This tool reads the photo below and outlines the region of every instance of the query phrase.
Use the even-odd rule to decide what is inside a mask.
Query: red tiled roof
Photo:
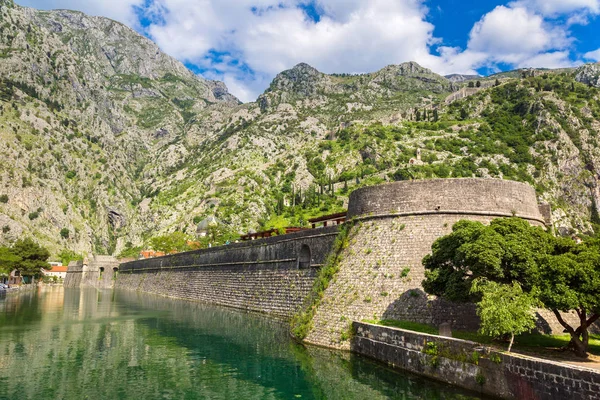
[[[49,270],[47,271],[51,272],[67,272],[68,268],[67,266],[54,266]]]

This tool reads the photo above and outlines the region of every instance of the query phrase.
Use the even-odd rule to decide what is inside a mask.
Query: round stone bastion
[[[527,220],[536,225],[544,225],[544,218],[539,209],[535,190],[529,184],[497,179],[471,178],[459,178],[455,179],[438,179],[406,181],[361,188],[353,192],[350,196],[349,203],[348,218],[373,217],[443,214],[457,214],[465,216],[469,215],[495,218],[516,216]]]
[[[536,226],[545,226],[545,220],[538,206],[535,190],[528,184],[496,179],[467,179],[437,179],[399,182],[358,189],[350,195],[348,219],[354,221],[348,233],[348,246],[339,256],[339,269],[334,280],[326,290],[313,319],[313,326],[305,341],[309,343],[344,349],[350,349],[350,342],[346,339],[350,321],[385,320],[411,321],[436,326],[447,323],[455,330],[475,331],[480,324],[473,304],[457,304],[425,294],[421,283],[425,278],[425,270],[422,264],[423,257],[430,253],[432,245],[438,238],[451,233],[453,224],[461,220],[471,220],[486,224],[497,218],[517,216]],[[543,323],[550,331],[554,328],[549,317]]]

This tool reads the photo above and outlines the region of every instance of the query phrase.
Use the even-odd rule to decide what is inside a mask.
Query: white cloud
[[[600,0],[519,0],[510,4],[512,5],[525,7],[545,16],[552,17],[556,17],[560,15],[569,14],[576,12],[583,12],[593,14],[600,14]]]
[[[107,17],[133,26],[137,23],[133,7],[143,5],[144,0],[52,0],[15,0],[19,5],[47,10],[56,9],[65,9],[82,11],[90,15]]]
[[[487,62],[500,62],[518,66],[524,61],[549,50],[566,48],[571,43],[564,30],[547,24],[541,16],[535,14],[523,7],[511,8],[503,6],[498,6],[491,12],[483,16],[481,20],[475,24],[470,34],[468,45],[468,50],[488,54]]]
[[[199,66],[206,78],[224,80],[231,92],[244,101],[254,100],[265,89],[276,74],[301,62],[306,62],[324,72],[373,72],[389,64],[416,61],[440,74],[461,73],[473,74],[479,68],[498,69],[499,65],[517,67],[553,67],[573,65],[570,56],[573,40],[567,28],[574,24],[585,24],[595,15],[600,13],[600,0],[517,0],[495,8],[481,17],[471,30],[466,48],[444,46],[442,39],[434,37],[434,26],[427,21],[428,11],[424,0],[315,0],[311,3],[319,10],[320,18],[317,22],[307,16],[301,7],[308,0],[17,0],[21,4],[44,8],[75,8],[91,14],[105,15],[141,29],[132,7],[144,5],[146,19],[153,22],[144,31],[167,53],[181,60]],[[587,59],[595,59],[596,52],[586,54]]]
[[[594,51],[587,52],[584,56],[585,59],[594,61],[599,62],[600,62],[600,49],[598,49]]]
[[[217,1],[205,0],[194,2],[183,0],[157,0],[166,11],[161,17],[165,23],[151,26],[148,33],[166,52],[184,60],[206,66],[213,63],[207,57],[208,51],[226,52],[243,61],[244,65],[253,71],[247,92],[253,94],[248,97],[241,96],[244,100],[253,99],[264,89],[275,74],[300,62],[306,62],[325,72],[371,72],[389,64],[413,60],[425,60],[431,58],[428,46],[436,41],[433,35],[434,26],[425,21],[427,10],[420,0],[374,0],[367,2],[356,0],[337,0],[321,1],[317,5],[323,14],[319,22],[315,23],[299,8],[300,0],[223,0]],[[244,70],[225,71],[229,74],[238,74],[238,82],[242,85]],[[252,12],[252,5],[259,10]]]
[[[538,54],[519,62],[516,66],[520,68],[537,68],[541,67],[548,68],[567,68],[576,66],[581,63],[570,59],[570,55],[568,51],[556,51],[554,52],[550,52]]]

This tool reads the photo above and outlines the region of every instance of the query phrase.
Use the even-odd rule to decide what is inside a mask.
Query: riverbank
[[[600,398],[600,371],[513,353],[499,352],[475,342],[366,323],[354,322],[353,326],[355,334],[352,340],[351,351],[370,357],[394,367],[454,385],[483,394],[511,400],[531,399],[542,400],[588,400]]]
[[[20,293],[26,291],[30,291],[34,290],[39,286],[36,284],[22,284],[22,285],[11,287],[2,292],[8,295]]]

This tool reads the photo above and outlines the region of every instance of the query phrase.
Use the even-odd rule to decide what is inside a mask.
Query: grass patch
[[[372,324],[385,326],[398,328],[423,333],[435,335],[439,334],[438,328],[425,324],[407,321],[389,320],[363,320],[363,322]]]
[[[342,225],[331,252],[323,267],[320,269],[312,289],[307,305],[304,309],[293,316],[291,323],[292,334],[299,340],[304,340],[310,332],[313,326],[313,319],[324,295],[325,291],[329,286],[332,279],[338,272],[342,258],[342,254],[349,244],[349,239],[351,231],[356,234],[357,230],[352,231],[355,225],[348,221],[346,224]]]
[[[515,338],[514,350],[524,350],[532,352],[544,353],[544,349],[557,349],[564,348],[569,343],[570,339],[569,335],[524,334]],[[425,324],[407,321],[389,320],[363,320],[363,322],[378,325],[398,328],[427,334],[438,335],[440,331],[436,327]],[[492,346],[501,347],[505,349],[505,343],[495,340],[491,337],[474,332],[460,331],[452,331],[452,338],[465,340]],[[589,347],[589,353],[600,356],[600,335],[590,334]]]
[[[570,335],[552,335],[530,334],[526,334],[515,338],[516,343],[514,347],[518,348],[531,350],[537,348],[561,348],[566,346],[570,341]],[[600,335],[590,335],[589,346],[589,354],[600,355]]]

